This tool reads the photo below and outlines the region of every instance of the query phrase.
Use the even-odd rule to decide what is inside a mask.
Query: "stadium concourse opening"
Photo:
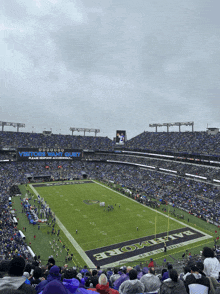
[[[27,176],[26,174],[27,179],[29,182],[30,183],[35,183],[56,181],[63,181],[74,180],[78,180],[81,178],[77,177],[74,177],[69,179],[63,178],[55,178],[50,175],[43,175],[45,174],[39,175],[32,175],[28,174]],[[82,173],[83,179],[87,179],[87,175],[86,173]]]
[[[87,179],[87,175],[83,170],[81,173],[83,177],[83,179]]]
[[[44,175],[46,174],[38,175],[33,175],[30,174],[26,175],[29,182],[39,182],[46,181],[50,181],[52,180],[51,175]]]

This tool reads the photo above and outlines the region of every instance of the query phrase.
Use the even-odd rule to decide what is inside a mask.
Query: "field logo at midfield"
[[[156,240],[154,236],[148,236],[133,240],[91,250],[85,252],[92,262],[98,266],[115,266],[120,264],[121,262],[134,261],[138,259],[143,258],[160,253],[164,251],[164,242],[166,242],[167,250],[169,250],[177,248],[210,238],[210,236],[202,232],[197,230],[190,227],[187,227],[171,231],[167,236],[167,232],[162,233],[158,234]]]
[[[83,200],[84,203],[88,205],[97,204],[101,201],[97,200]]]

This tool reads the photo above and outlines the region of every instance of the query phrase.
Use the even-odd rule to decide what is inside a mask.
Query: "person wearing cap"
[[[119,288],[119,292],[120,294],[143,293],[145,288],[144,284],[139,280],[137,278],[137,271],[135,269],[131,269],[129,272],[129,280],[127,280],[122,283]]]
[[[49,275],[48,275],[46,280],[42,281],[37,285],[35,289],[36,289],[37,293],[40,293],[45,287],[48,283],[54,280],[62,281],[61,280],[60,268],[57,266],[55,265],[50,268]]]
[[[189,290],[190,285],[193,284],[197,284],[202,285],[206,287],[208,287],[208,291],[210,291],[210,282],[208,278],[200,273],[197,265],[192,265],[191,268],[191,274],[186,277],[185,284],[186,289],[187,293],[190,293]]]
[[[8,272],[8,276],[4,276],[4,277],[0,279],[0,293],[5,293],[9,290],[19,290],[21,294],[22,293],[25,293],[36,294],[36,292],[34,288],[30,285],[26,284],[26,278],[23,274],[25,266],[25,260],[20,256],[15,256],[9,263]]]

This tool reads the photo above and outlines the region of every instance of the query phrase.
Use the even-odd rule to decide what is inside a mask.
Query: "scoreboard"
[[[127,139],[126,132],[125,130],[117,130],[116,132],[116,136],[115,140],[116,144],[123,145],[124,145]]]

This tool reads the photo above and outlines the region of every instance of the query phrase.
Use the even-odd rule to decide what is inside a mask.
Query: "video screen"
[[[53,148],[18,148],[17,153],[17,161],[38,160],[74,160],[76,159],[81,160],[82,155],[82,151],[80,150]]]
[[[116,133],[116,144],[123,145],[125,144],[126,140],[126,131],[124,130],[117,130]]]

